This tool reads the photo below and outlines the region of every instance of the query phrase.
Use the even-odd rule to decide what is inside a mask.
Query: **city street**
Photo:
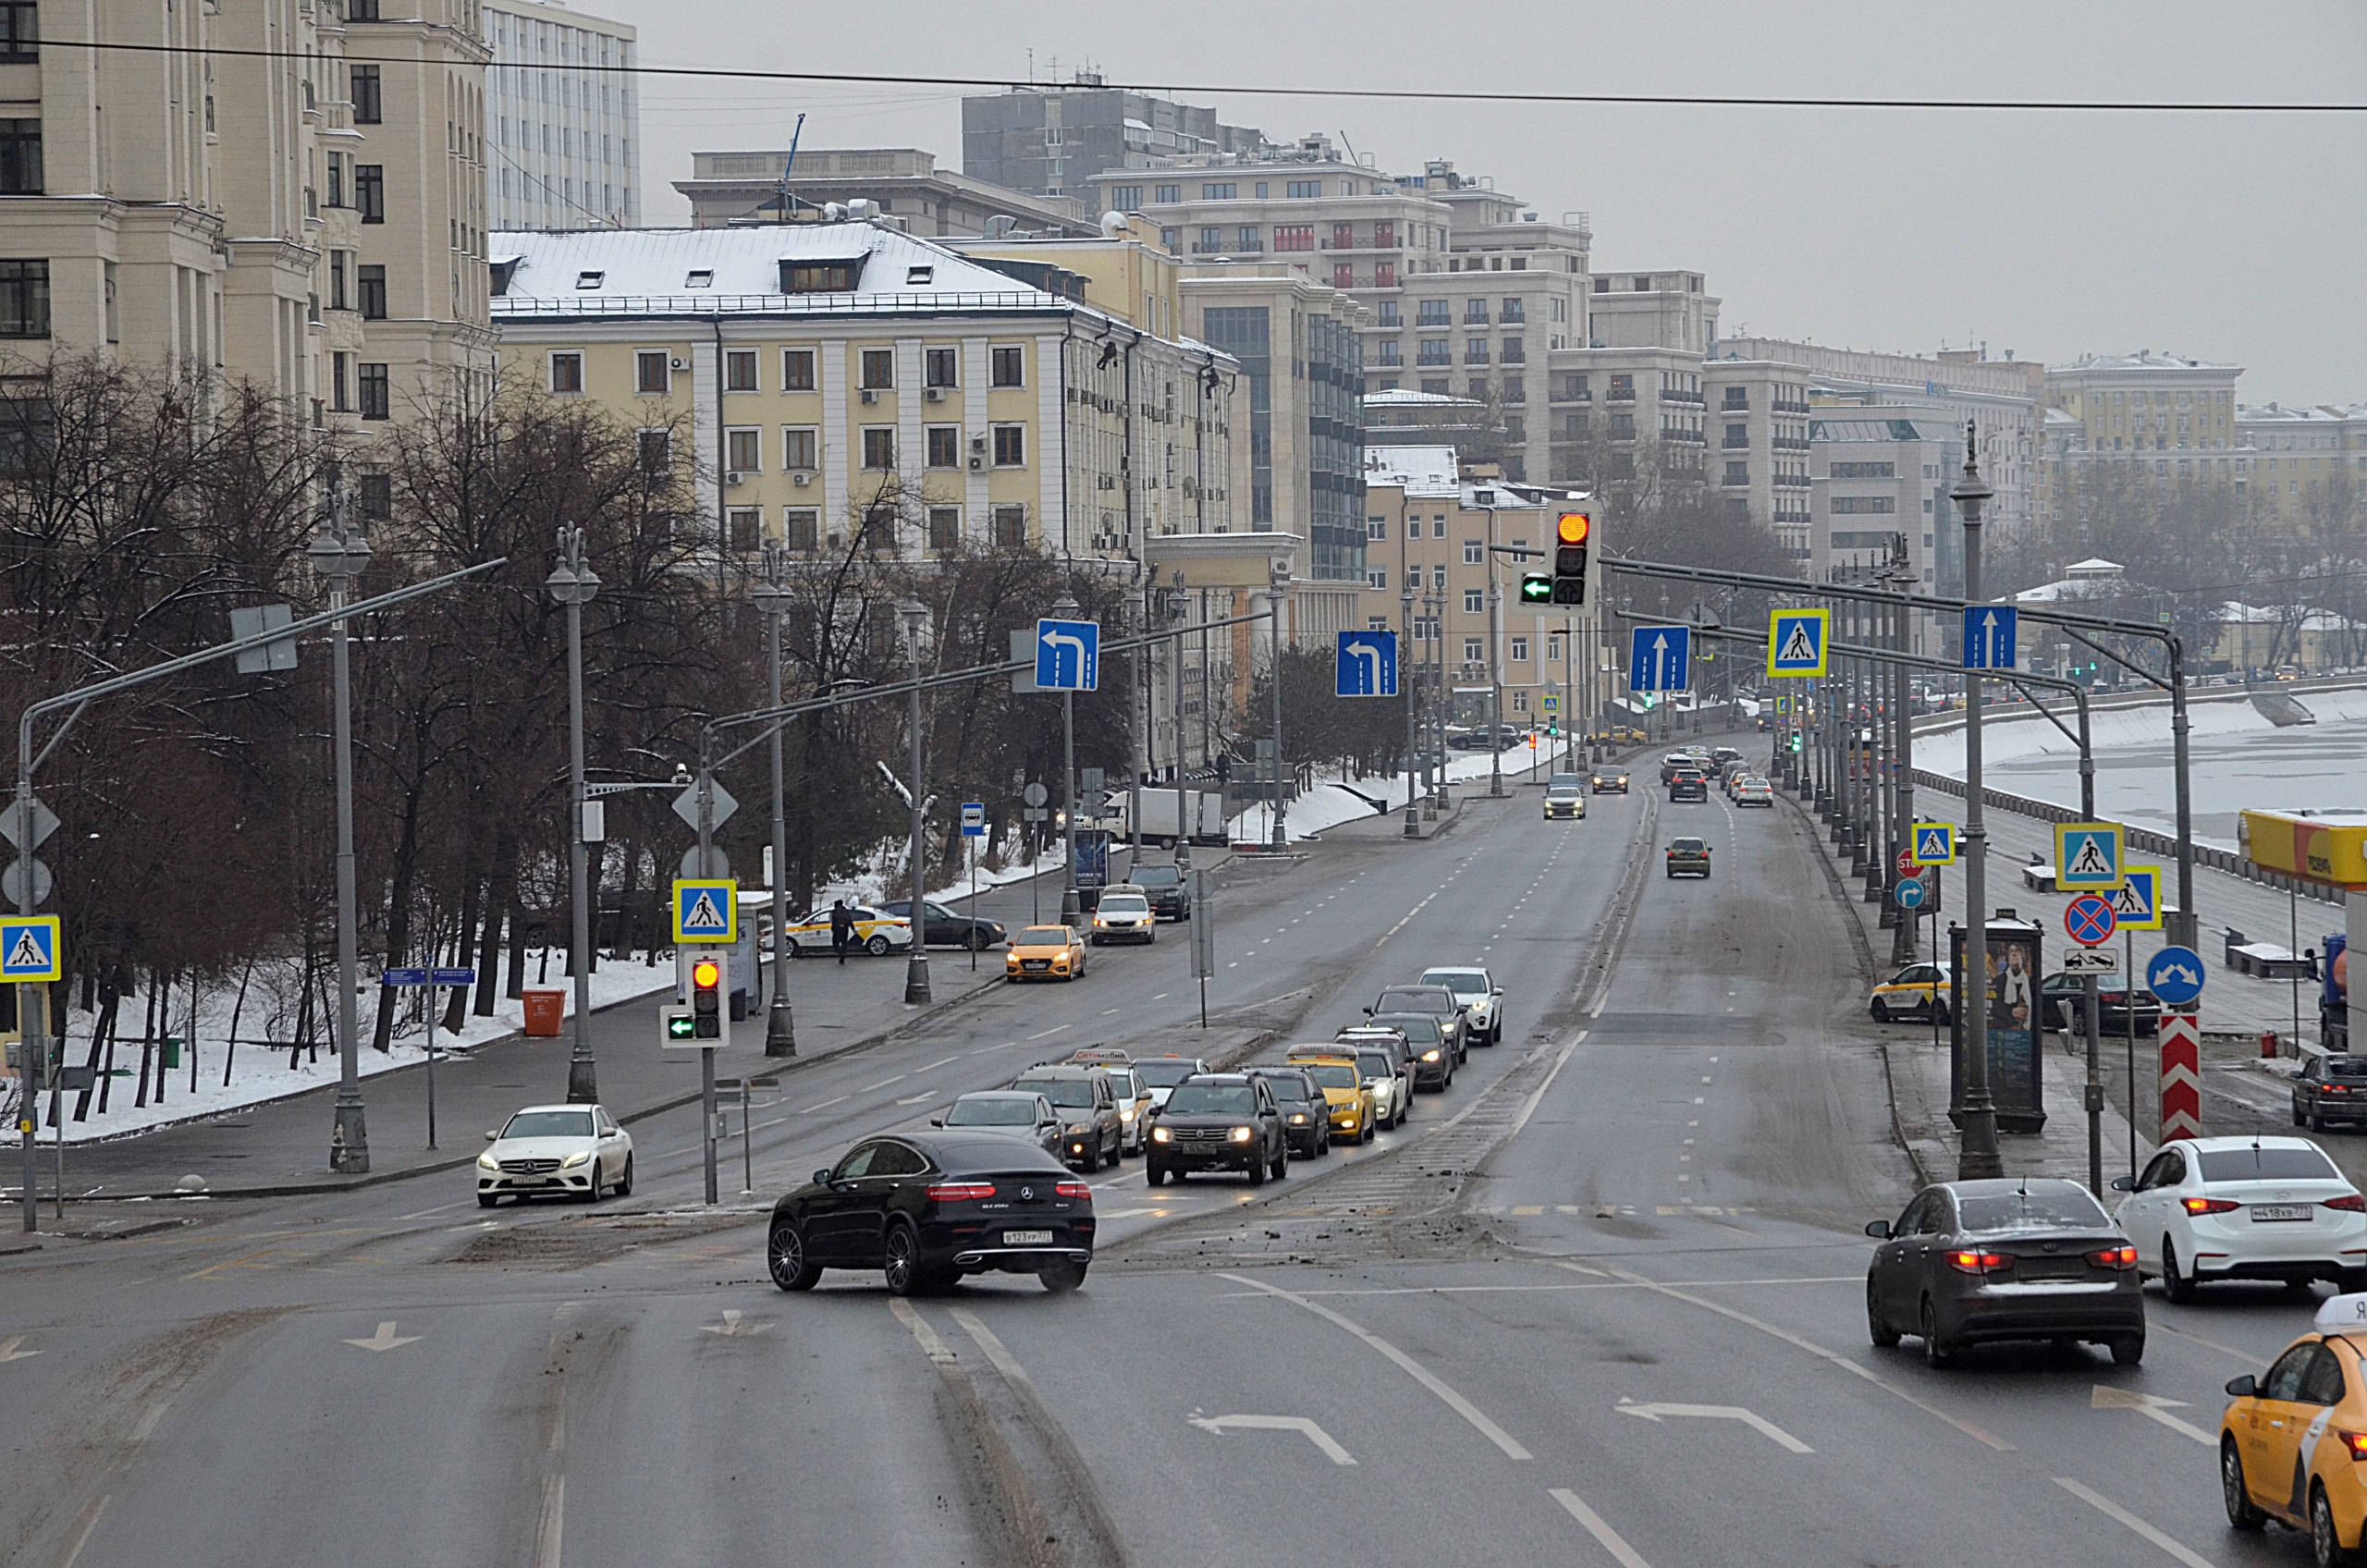
[[[995,989],[887,1042],[797,1068],[754,1120],[754,1196],[742,1198],[731,1145],[721,1212],[701,1208],[694,1109],[637,1122],[638,1190],[607,1207],[476,1210],[457,1170],[349,1193],[214,1204],[194,1226],[6,1256],[0,1378],[16,1410],[0,1534],[23,1563],[187,1561],[604,1563],[773,1558],[914,1563],[1025,1562],[1036,1528],[1066,1537],[1059,1561],[1201,1562],[1240,1553],[1326,1560],[1360,1535],[1384,1562],[2249,1563],[2300,1561],[2298,1541],[2226,1534],[2208,1439],[2225,1378],[2263,1366],[2307,1315],[2274,1287],[2162,1305],[2145,1366],[2124,1371],[2089,1349],[1977,1352],[1945,1373],[1865,1342],[1862,1222],[1895,1214],[1910,1190],[1844,927],[1798,814],[1668,803],[1640,781],[1575,824],[1537,821],[1535,790],[1470,800],[1448,832],[1406,845],[1385,819],[1340,830],[1294,862],[1241,866],[1220,905],[1208,1054],[1331,1033],[1381,986],[1437,962],[1485,962],[1507,990],[1507,1034],[1400,1131],[1256,1189],[1216,1177],[1147,1192],[1136,1160],[1093,1180],[1103,1232],[1092,1280],[1073,1297],[993,1277],[940,1298],[891,1302],[876,1275],[829,1275],[813,1295],[782,1296],[763,1273],[761,1207],[863,1133],[922,1121],[949,1098],[1080,1046],[1160,1037],[1198,1017],[1183,929],[1141,950],[1109,949],[1076,986]],[[1709,881],[1662,879],[1658,847],[1675,831],[1709,838],[1718,867]]]

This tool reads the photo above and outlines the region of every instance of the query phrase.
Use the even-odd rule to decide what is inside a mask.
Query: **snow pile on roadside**
[[[2005,718],[1987,717],[1982,728],[1984,763],[1999,763],[2030,755],[2076,753],[2076,745],[2044,717],[2032,712]],[[2091,744],[2099,753],[2115,747],[2165,746],[2169,739],[2169,707],[2164,701],[2133,707],[2095,709],[2091,719]],[[2192,702],[2189,709],[2191,738],[2265,732],[2277,728],[2245,698]],[[1916,766],[1960,778],[1965,771],[1964,733],[1960,727],[1938,733],[1916,736]],[[2302,693],[2298,698],[2322,723],[2367,719],[2367,688]]]

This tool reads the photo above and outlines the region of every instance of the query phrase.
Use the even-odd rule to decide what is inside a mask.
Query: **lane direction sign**
[[[1970,670],[2010,669],[2017,663],[2017,611],[2015,606],[2001,605],[1970,605],[1962,610],[1961,646],[1961,668]]]
[[[2067,822],[2055,825],[2055,882],[2064,892],[2116,890],[2122,885],[2123,835],[2119,825],[2095,822]]]
[[[1630,690],[1639,692],[1678,692],[1689,689],[1690,627],[1679,625],[1640,625],[1632,629],[1629,666]]]
[[[14,916],[0,917],[0,983],[34,983],[57,981],[62,975],[62,946],[60,916]]]
[[[1335,695],[1341,697],[1392,697],[1398,694],[1397,633],[1388,631],[1367,630],[1338,632],[1335,659]]]
[[[1770,615],[1767,651],[1767,674],[1778,678],[1821,678],[1828,674],[1829,609],[1778,609]]]
[[[2201,958],[2193,949],[2178,946],[2165,946],[2154,954],[2146,966],[2146,986],[2165,1009],[2175,1011],[2192,1008],[2203,992],[2206,973]]]
[[[1917,867],[1953,864],[1957,859],[1956,826],[1948,823],[1918,822],[1913,825],[1909,852],[1909,864]]]
[[[1098,691],[1098,624],[1094,621],[1039,619],[1036,627],[1036,683],[1045,691]]]
[[[673,937],[677,944],[707,943],[731,944],[737,941],[737,882],[728,878],[686,878],[674,881],[671,904]]]
[[[1919,877],[1907,877],[1895,884],[1893,891],[1894,902],[1900,910],[1910,911],[1920,909],[1925,898],[1924,885]]]
[[[2087,947],[2094,947],[2106,941],[2114,935],[2116,922],[2112,900],[2106,896],[2091,893],[2081,895],[2070,900],[2064,916],[2065,929],[2072,940]]]
[[[2158,865],[2131,865],[2124,867],[2125,881],[2114,899],[2117,925],[2122,930],[2159,930],[2165,926],[2159,895],[2162,868]]]

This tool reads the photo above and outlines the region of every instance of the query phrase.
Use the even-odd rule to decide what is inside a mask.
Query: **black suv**
[[[1247,1075],[1267,1081],[1284,1117],[1286,1136],[1294,1157],[1305,1158],[1326,1155],[1330,1150],[1330,1116],[1325,1096],[1307,1070],[1294,1066],[1264,1066],[1246,1069]]]
[[[1189,888],[1180,867],[1171,864],[1145,864],[1132,868],[1129,878],[1133,885],[1143,889],[1147,895],[1155,918],[1183,921],[1191,919],[1192,904]]]
[[[1289,1156],[1285,1121],[1269,1082],[1245,1073],[1212,1073],[1195,1076],[1172,1090],[1153,1124],[1145,1161],[1148,1185],[1155,1187],[1192,1170],[1228,1170],[1245,1171],[1252,1186],[1285,1176]]]
[[[1421,1013],[1434,1015],[1457,1063],[1467,1059],[1472,1030],[1465,1002],[1447,986],[1431,984],[1406,984],[1384,987],[1365,1013],[1378,1022],[1387,1014]]]
[[[1668,788],[1671,802],[1706,802],[1709,797],[1706,778],[1702,772],[1686,769],[1674,772]]]

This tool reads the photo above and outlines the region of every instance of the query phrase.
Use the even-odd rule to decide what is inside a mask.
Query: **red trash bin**
[[[523,992],[524,1033],[527,1036],[557,1038],[562,1034],[567,992],[557,988],[530,988]]]

